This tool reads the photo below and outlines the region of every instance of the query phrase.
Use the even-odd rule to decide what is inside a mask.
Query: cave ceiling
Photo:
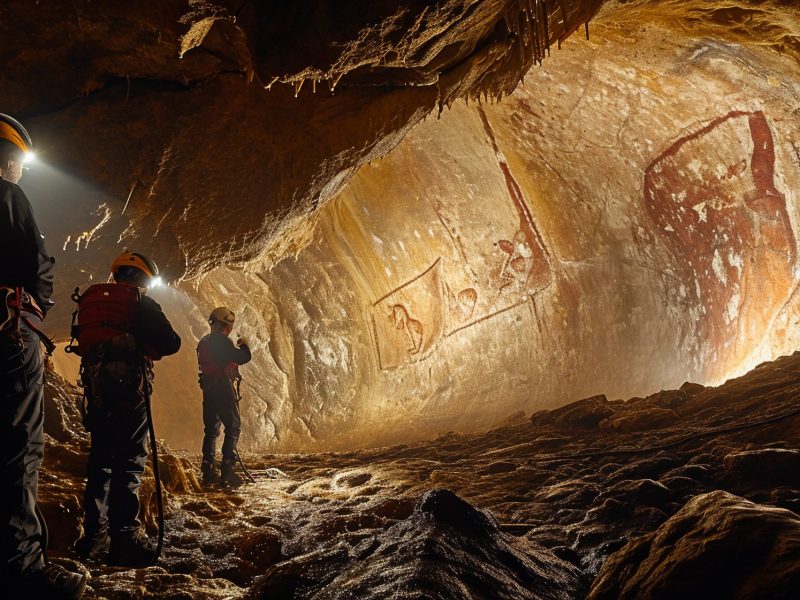
[[[562,0],[552,3],[513,0],[376,2],[365,0],[343,3],[320,1],[280,2],[161,0],[132,4],[114,1],[33,2],[12,0],[0,6],[3,73],[0,102],[5,112],[16,115],[30,127],[42,159],[90,187],[78,198],[53,198],[72,207],[59,215],[58,238],[49,245],[79,250],[94,245],[93,257],[68,255],[59,262],[85,275],[101,269],[119,244],[155,252],[170,279],[196,275],[216,265],[240,263],[266,252],[284,256],[307,236],[306,216],[335,193],[359,165],[386,154],[421,118],[459,99],[498,98],[511,93],[529,67],[596,12],[602,0]]]

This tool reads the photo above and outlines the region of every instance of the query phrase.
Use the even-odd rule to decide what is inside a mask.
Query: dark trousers
[[[203,383],[203,410],[204,432],[202,451],[203,459],[208,462],[214,462],[216,441],[219,435],[221,423],[226,428],[222,448],[222,460],[235,461],[235,452],[241,429],[239,403],[231,381],[225,378],[214,381]]]
[[[147,458],[147,427],[145,402],[136,368],[132,366],[130,378],[126,381],[120,381],[103,372],[102,379],[97,387],[99,398],[89,398],[89,412],[87,421],[91,436],[91,445],[87,468],[87,479],[84,500],[84,531],[90,535],[107,528],[112,535],[132,536],[140,529],[138,491]]]
[[[5,526],[3,576],[4,581],[28,569],[43,567],[42,530],[35,512],[38,482],[38,472],[43,460],[43,362],[39,339],[25,325],[21,324],[22,346],[9,336],[0,334],[0,385],[3,389],[0,410],[0,445],[2,449],[2,471],[3,521]],[[38,320],[32,318],[33,323],[38,325]]]

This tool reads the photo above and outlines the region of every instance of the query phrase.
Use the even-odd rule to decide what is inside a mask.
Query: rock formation
[[[615,397],[641,396],[691,380],[714,384],[797,347],[797,233],[800,158],[797,113],[800,24],[792,6],[766,2],[746,10],[717,8],[714,3],[652,2],[608,3],[592,21],[590,42],[573,37],[539,67],[532,68],[516,91],[498,104],[459,103],[416,126],[388,156],[361,168],[334,199],[315,213],[315,232],[304,249],[275,266],[270,258],[252,261],[243,269],[217,268],[180,286],[194,304],[204,308],[227,302],[243,316],[242,330],[259,341],[254,367],[245,369],[248,424],[244,440],[252,449],[339,448],[420,439],[450,430],[483,429],[519,409],[531,412],[597,394]],[[169,397],[186,399],[163,413],[191,414],[197,391],[170,388]],[[166,426],[170,440],[193,444],[181,420]],[[185,331],[203,332],[202,311],[195,311]],[[669,420],[672,407],[640,407]],[[179,370],[190,369],[194,357],[188,351]],[[608,427],[636,427],[633,420]]]
[[[800,559],[800,444],[800,406],[797,401],[800,352],[765,365],[716,389],[690,384],[643,398],[617,402],[596,396],[479,434],[448,434],[434,440],[391,447],[335,453],[243,456],[257,481],[232,492],[198,488],[190,461],[169,451],[163,453],[162,472],[167,474],[167,548],[159,566],[136,571],[86,563],[91,576],[87,598],[190,597],[201,600],[229,598],[382,598],[434,597],[454,600],[468,597],[517,598],[668,598],[699,595],[729,598],[792,598],[797,594]],[[78,532],[85,440],[78,436],[62,442],[49,437],[40,494],[51,531],[51,555],[62,562],[74,559],[68,547]],[[49,403],[72,415],[75,389],[53,377],[48,389]],[[152,479],[145,477],[147,528],[154,533]],[[654,408],[673,411],[671,420],[664,422]],[[613,426],[636,422],[635,429]]]
[[[792,598],[800,588],[800,517],[792,511],[752,503],[722,491],[717,491],[694,498],[655,532],[632,542],[609,558],[598,577],[588,599],[665,598],[686,595],[733,598]]]

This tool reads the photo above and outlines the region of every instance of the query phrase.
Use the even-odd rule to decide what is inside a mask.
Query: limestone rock
[[[753,503],[722,491],[717,491],[695,497],[652,534],[633,540],[607,560],[587,596],[591,600],[612,599],[662,599],[682,597],[721,597],[735,599],[793,599],[800,588],[800,516],[790,511]]]
[[[679,390],[685,394],[690,397],[694,396],[700,393],[705,390],[705,386],[700,384],[686,381],[682,384]]]
[[[278,566],[265,574],[253,587],[249,597],[255,599],[295,596],[328,599],[340,598],[393,599],[432,595],[438,598],[457,598],[481,596],[503,599],[572,599],[584,593],[578,581],[578,569],[543,548],[502,534],[492,518],[447,490],[432,490],[421,498],[413,514],[376,537],[365,541],[350,552],[340,546],[336,551],[318,552]]]
[[[551,424],[558,427],[570,429],[595,429],[600,422],[614,413],[613,409],[609,407],[607,398],[603,395],[598,395],[575,402],[558,409],[534,414],[530,420],[536,425]]]
[[[784,449],[769,448],[732,453],[724,457],[723,466],[726,472],[726,480],[732,485],[746,489],[753,486],[789,486],[800,490],[800,451]]]
[[[656,428],[665,426],[675,422],[677,415],[675,411],[658,406],[642,404],[637,404],[630,411],[626,411],[623,415],[614,415],[604,419],[600,424],[600,430],[635,431]]]
[[[88,439],[88,434],[83,426],[79,408],[82,398],[81,392],[67,382],[59,375],[48,368],[45,373],[44,400],[44,413],[45,417],[44,432],[60,442],[74,442]]]

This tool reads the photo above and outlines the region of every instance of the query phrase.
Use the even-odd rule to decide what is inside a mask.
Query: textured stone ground
[[[186,457],[169,456],[164,460],[168,490],[168,530],[165,554],[160,566],[132,572],[91,564],[90,598],[469,598],[584,598],[644,597],[665,598],[678,591],[721,589],[725,597],[789,597],[800,576],[800,400],[800,353],[764,365],[716,389],[693,385],[624,402],[595,397],[528,418],[519,413],[485,435],[450,434],[425,443],[343,453],[245,456],[258,480],[231,493],[200,489]],[[70,559],[64,545],[76,534],[82,441],[70,435],[72,414],[63,412],[70,390],[61,386],[61,400],[50,403],[52,413],[60,406],[66,424],[49,445],[42,485],[43,503],[53,531],[53,555]],[[734,556],[735,571],[701,567]],[[144,495],[153,488],[147,480]]]

